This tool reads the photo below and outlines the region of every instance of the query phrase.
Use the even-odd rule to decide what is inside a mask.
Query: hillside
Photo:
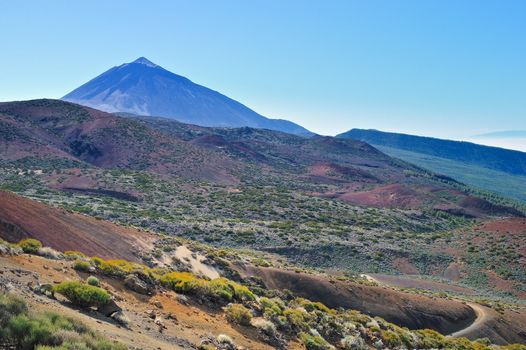
[[[23,230],[29,238],[49,241],[51,245],[22,254],[20,247],[27,247],[0,226],[0,308],[6,305],[5,292],[11,301],[14,293],[30,306],[29,317],[39,317],[33,313],[55,312],[96,329],[99,335],[120,342],[126,346],[148,349],[194,349],[205,345],[219,349],[234,349],[233,344],[254,349],[301,349],[313,340],[307,335],[315,329],[316,342],[337,347],[344,343],[342,339],[377,349],[387,349],[405,344],[415,348],[448,348],[487,349],[479,343],[460,338],[448,337],[424,328],[434,329],[445,334],[462,331],[470,340],[488,336],[490,342],[501,344],[526,341],[521,330],[526,321],[526,312],[519,307],[510,305],[500,309],[493,305],[483,306],[466,296],[422,295],[377,284],[359,276],[332,276],[311,271],[299,272],[297,267],[278,264],[272,267],[258,267],[263,256],[251,251],[220,250],[195,242],[123,228],[108,222],[84,219],[11,194],[3,193],[2,201],[11,209],[0,213],[0,218]],[[90,256],[94,249],[116,244],[112,236],[92,228],[101,225],[111,232],[128,232],[130,242],[140,242],[146,237],[150,245],[135,245],[137,261],[107,260]],[[109,293],[113,299],[109,303],[90,308],[77,303],[71,296],[49,288],[66,283],[90,281],[95,279],[101,293]],[[57,221],[67,220],[68,215],[79,221],[77,226],[56,231],[56,226],[45,226],[46,217],[35,215],[36,209]],[[195,270],[197,261],[219,272],[222,277],[209,280]],[[63,238],[70,233],[84,240],[77,251],[62,253],[69,245]],[[36,339],[46,344],[47,334]],[[120,259],[118,248],[111,257]],[[488,315],[483,318],[477,313],[481,311]],[[26,220],[33,222],[27,230]],[[190,255],[179,255],[187,250]],[[53,340],[60,344],[60,337]],[[523,349],[517,345],[513,349]]]
[[[276,131],[248,128],[209,128],[185,124],[164,118],[125,118],[62,101],[37,100],[0,104],[0,123],[5,131],[0,142],[0,187],[65,211],[209,244],[217,247],[247,249],[270,255],[283,263],[346,274],[372,273],[413,274],[442,279],[458,276],[452,283],[468,284],[489,295],[513,299],[525,297],[520,292],[524,286],[522,229],[513,237],[503,237],[499,245],[488,251],[466,251],[466,235],[483,223],[521,216],[520,207],[514,208],[505,198],[487,196],[449,178],[390,157],[362,141],[318,136],[307,138]],[[50,214],[62,218],[60,223],[49,220],[63,236],[75,215]],[[19,226],[30,232],[33,224],[29,217]],[[45,211],[35,208],[35,218],[45,217]],[[493,234],[481,231],[484,241]],[[16,213],[14,205],[8,210],[12,218]],[[502,260],[501,249],[509,250]],[[102,228],[93,225],[93,233]]]
[[[494,170],[480,166],[462,162],[404,150],[382,146],[375,146],[380,150],[386,154],[398,158],[432,171],[445,174],[461,182],[511,198],[526,202],[526,176],[522,175],[514,175],[500,171]]]
[[[492,205],[473,204],[469,199],[469,194],[456,187],[447,184],[442,177],[389,157],[363,142],[319,136],[304,138],[285,133],[251,128],[225,129],[196,127],[161,118],[139,119],[121,117],[66,102],[53,100],[35,100],[22,102],[0,103],[0,120],[5,136],[0,157],[11,166],[54,167],[76,168],[90,166],[111,169],[115,168],[142,171],[194,181],[204,181],[216,184],[235,186],[243,183],[277,185],[289,188],[299,188],[322,197],[338,198],[357,205],[411,209],[430,207],[471,217],[488,215],[517,214],[514,210]],[[69,190],[89,190],[90,180],[83,186],[62,182],[54,186]],[[386,202],[377,198],[377,193],[390,193],[390,200]],[[111,193],[120,190],[106,189]],[[407,188],[410,184],[411,188],[408,195]],[[411,201],[405,200],[409,194]]]
[[[484,146],[466,142],[461,142],[382,132],[374,130],[364,130],[354,129],[337,137],[342,138],[351,138],[368,142],[383,152],[393,157],[403,160],[434,172],[441,173],[459,181],[491,192],[521,201],[526,201],[526,153],[494,147]]]
[[[341,138],[350,138],[367,142],[373,145],[383,146],[393,148],[434,156],[480,166],[486,168],[503,172],[514,175],[526,175],[526,153],[518,151],[510,150],[494,147],[479,145],[467,142],[454,141],[425,137],[402,134],[392,133],[375,130],[353,129],[336,137]]]
[[[232,99],[206,87],[194,83],[186,78],[170,72],[142,57],[134,61],[114,67],[98,76],[64,96],[63,100],[77,103],[108,112],[124,112],[142,115],[159,116],[172,118],[182,122],[205,126],[238,127],[244,126],[276,130],[304,136],[312,136],[311,132],[298,125],[286,120],[270,119],[260,115],[244,105]]]

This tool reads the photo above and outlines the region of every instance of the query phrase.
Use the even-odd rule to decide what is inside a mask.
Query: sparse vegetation
[[[123,350],[127,348],[122,345],[108,340],[94,332],[81,323],[73,319],[62,316],[55,313],[34,313],[30,312],[25,304],[22,300],[7,294],[0,293],[0,347],[4,348],[14,348],[24,350],[38,349],[42,350],[55,349],[60,350],[64,349],[115,350]]]

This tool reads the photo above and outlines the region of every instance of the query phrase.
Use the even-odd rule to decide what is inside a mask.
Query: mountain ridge
[[[491,146],[480,145],[472,142],[447,140],[437,138],[398,133],[385,132],[371,129],[352,129],[335,137],[340,138],[351,138],[364,141],[374,145],[388,147],[426,154],[444,158],[473,164],[515,175],[526,175],[526,153],[524,152]]]

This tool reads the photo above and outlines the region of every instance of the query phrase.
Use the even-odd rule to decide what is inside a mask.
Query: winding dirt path
[[[490,320],[492,316],[488,314],[484,308],[478,304],[469,302],[465,303],[472,308],[475,312],[477,317],[472,324],[465,328],[456,332],[449,334],[449,336],[454,337],[461,337],[466,336],[475,331],[479,329],[482,325]]]
[[[467,305],[474,310],[476,317],[472,323],[467,327],[452,333],[447,336],[454,337],[464,337],[469,335],[469,334],[478,330],[487,322],[491,320],[493,316],[490,315],[481,305],[474,303],[470,302],[466,302],[466,306]],[[370,281],[379,284],[377,285],[389,286],[389,284],[385,283],[374,277],[370,275],[364,274],[363,277]]]

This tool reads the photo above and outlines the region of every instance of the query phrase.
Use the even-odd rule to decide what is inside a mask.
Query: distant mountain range
[[[351,138],[364,141],[370,144],[400,149],[464,162],[516,175],[526,175],[526,153],[517,151],[494,147],[480,145],[468,142],[446,140],[434,138],[395,133],[385,132],[374,130],[353,129],[345,133],[338,135],[339,138]]]
[[[441,139],[386,132],[375,130],[353,129],[336,137],[341,138],[350,138],[366,142],[376,147],[383,152],[432,171],[444,174],[462,182],[518,199],[526,201],[526,153],[517,151],[465,142],[446,140]]]
[[[244,105],[218,92],[197,84],[182,76],[173,73],[153,63],[146,58],[142,57],[134,61],[112,68],[67,94],[61,99],[112,113],[123,112],[138,115],[167,117],[186,123],[203,126],[222,127],[249,127],[275,130],[303,136],[313,136],[312,132],[290,121],[278,119],[269,119],[257,113]]]
[[[481,134],[475,136],[475,138],[526,138],[526,130],[507,130],[505,131],[500,131]]]

